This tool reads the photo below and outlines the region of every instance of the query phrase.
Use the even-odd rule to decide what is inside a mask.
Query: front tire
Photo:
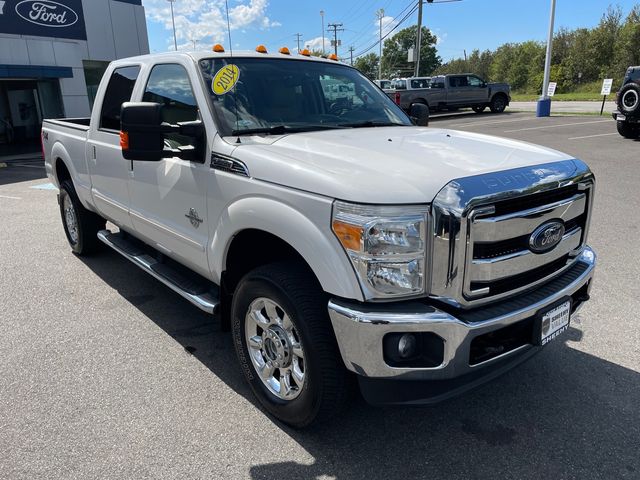
[[[60,212],[65,233],[68,241],[74,253],[80,256],[93,253],[99,249],[100,243],[97,237],[98,231],[105,228],[106,222],[103,218],[85,208],[80,201],[71,180],[64,180],[60,186],[59,202]]]
[[[619,134],[625,138],[632,139],[636,139],[640,137],[640,125],[634,125],[627,122],[617,121],[617,130]]]
[[[277,263],[260,267],[247,274],[240,282],[233,297],[232,306],[232,332],[235,349],[244,375],[256,397],[269,413],[289,425],[299,428],[326,421],[336,416],[346,405],[350,390],[351,378],[342,362],[327,311],[327,300],[316,280],[304,267],[293,263]]]

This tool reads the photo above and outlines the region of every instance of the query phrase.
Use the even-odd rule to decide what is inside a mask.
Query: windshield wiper
[[[264,127],[248,129],[240,129],[232,131],[231,135],[235,136],[244,135],[264,134],[271,135],[282,135],[288,133],[297,133],[328,129],[335,129],[348,128],[341,125],[319,124],[313,124],[311,125],[292,126],[288,125],[277,125],[268,127]]]
[[[352,123],[340,124],[340,126],[347,128],[356,128],[375,127],[398,126],[407,126],[404,124],[392,122],[376,121],[363,121],[365,122]]]

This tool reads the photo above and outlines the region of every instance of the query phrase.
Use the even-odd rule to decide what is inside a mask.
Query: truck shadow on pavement
[[[433,407],[397,407],[375,408],[358,399],[347,413],[332,424],[305,431],[297,431],[273,422],[278,427],[306,450],[316,460],[311,465],[289,461],[249,466],[249,473],[252,479],[318,479],[463,478],[467,479],[504,478],[583,478],[640,479],[640,373],[577,350],[582,339],[582,330],[572,327],[562,342],[553,343],[529,361],[481,388]],[[131,268],[127,261],[111,251],[97,257],[82,259],[91,270],[179,343],[222,381],[259,408],[241,374],[229,334],[221,332],[218,321],[203,313],[141,271]],[[278,443],[277,438],[264,440]]]

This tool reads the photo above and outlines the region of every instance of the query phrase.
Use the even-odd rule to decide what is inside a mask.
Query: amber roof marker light
[[[263,45],[258,45],[255,50],[256,52],[264,54],[267,54],[268,52],[265,46]]]
[[[225,51],[224,47],[220,44],[215,44],[212,48],[213,51],[217,53],[224,53]]]
[[[283,47],[279,49],[279,53],[282,54],[286,55],[290,55],[290,52],[288,48],[287,47]]]

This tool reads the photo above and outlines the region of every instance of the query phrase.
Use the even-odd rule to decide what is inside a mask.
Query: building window
[[[109,64],[107,61],[95,61],[83,60],[84,73],[90,107],[92,109],[100,82]]]

